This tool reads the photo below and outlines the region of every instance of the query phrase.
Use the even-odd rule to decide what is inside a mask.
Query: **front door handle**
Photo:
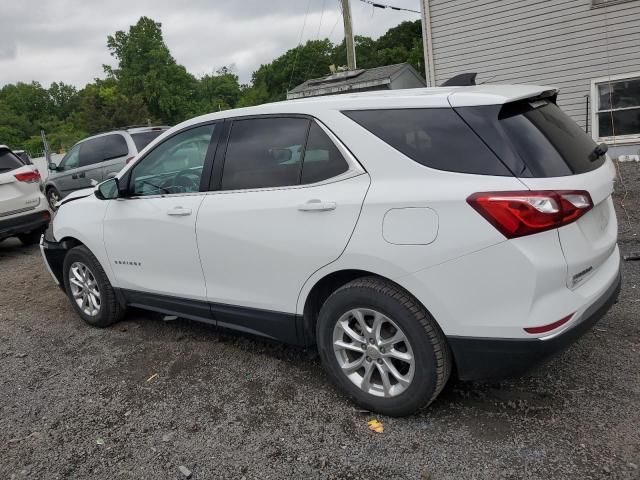
[[[337,206],[335,202],[330,202],[322,201],[318,199],[314,199],[307,202],[298,206],[298,210],[303,212],[320,211],[330,211],[335,210]]]
[[[72,179],[85,178],[85,173],[83,172],[81,173],[72,174]]]
[[[175,207],[167,212],[167,215],[172,216],[187,216],[192,214],[192,210],[188,208],[179,207]]]

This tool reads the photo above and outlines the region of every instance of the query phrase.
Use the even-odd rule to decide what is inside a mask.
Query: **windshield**
[[[154,130],[156,131],[151,131],[131,134],[135,144],[139,153],[143,149],[156,138],[166,130]]]

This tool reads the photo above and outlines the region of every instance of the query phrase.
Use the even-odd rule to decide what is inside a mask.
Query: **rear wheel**
[[[322,361],[333,381],[359,404],[369,410],[393,416],[408,415],[433,401],[445,385],[449,377],[452,364],[451,355],[443,334],[431,316],[417,300],[391,282],[375,277],[365,277],[346,284],[331,295],[322,307],[317,324],[317,335],[318,347]]]
[[[120,320],[126,311],[118,301],[114,291],[101,265],[92,253],[84,246],[79,246],[70,250],[65,257],[63,269],[65,289],[75,311],[89,324],[96,327],[106,327]]]

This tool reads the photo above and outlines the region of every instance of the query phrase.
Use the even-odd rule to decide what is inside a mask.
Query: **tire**
[[[123,318],[126,308],[118,302],[115,292],[98,260],[85,246],[79,246],[70,250],[65,257],[63,267],[63,274],[65,290],[74,309],[85,322],[92,326],[102,328],[110,326]],[[89,299],[81,307],[74,295],[79,289],[88,294],[90,290],[93,293],[98,292],[97,299],[95,303]],[[72,276],[84,286],[84,290],[70,280]],[[76,276],[71,270],[75,268]],[[83,296],[78,298],[83,301]],[[83,273],[82,267],[86,268]],[[93,289],[94,285],[98,288]]]
[[[61,198],[59,193],[55,187],[51,187],[46,190],[46,195],[47,201],[52,211],[56,211],[56,207],[55,205],[60,199]]]
[[[322,306],[316,328],[318,349],[323,364],[333,382],[357,403],[368,410],[390,416],[406,416],[431,403],[446,385],[452,368],[452,357],[444,335],[433,318],[415,298],[393,283],[377,277],[363,277],[350,282],[335,291]],[[363,336],[360,319],[364,319],[368,329],[379,320],[381,334],[377,336],[369,330]],[[367,391],[362,389],[368,369],[372,372],[369,380],[371,385]],[[347,375],[342,366],[355,368],[361,363],[360,369]],[[355,336],[367,342],[359,345],[360,351]],[[385,384],[383,380],[383,370],[389,379]],[[343,325],[348,325],[352,338]],[[340,346],[334,348],[334,342],[340,342]],[[404,360],[398,360],[396,356],[402,356]],[[394,376],[392,369],[400,375]],[[342,348],[346,342],[349,348]]]
[[[28,233],[18,234],[17,236],[20,241],[26,246],[37,244],[40,240],[41,236],[43,232],[43,229],[39,229]]]

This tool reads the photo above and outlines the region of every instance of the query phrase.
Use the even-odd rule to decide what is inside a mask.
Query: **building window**
[[[636,1],[634,0],[592,0],[591,5],[592,3],[592,8],[604,7],[606,6],[618,4],[622,3],[626,3],[632,1]]]
[[[640,74],[630,76],[618,76],[596,80],[592,82],[592,97],[594,108],[593,129],[594,139],[604,141],[615,137],[616,141],[640,141]]]

